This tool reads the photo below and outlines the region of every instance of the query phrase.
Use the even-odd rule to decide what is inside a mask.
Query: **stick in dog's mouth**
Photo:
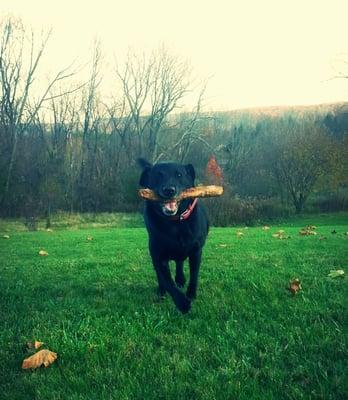
[[[211,185],[209,186],[199,186],[187,189],[181,193],[179,197],[174,200],[171,200],[165,203],[169,203],[173,201],[178,202],[186,198],[205,197],[212,197],[219,196],[223,194],[223,186],[217,186]],[[161,201],[161,200],[156,194],[153,190],[147,188],[145,189],[139,189],[139,196],[146,200]],[[171,206],[167,207],[171,209]]]

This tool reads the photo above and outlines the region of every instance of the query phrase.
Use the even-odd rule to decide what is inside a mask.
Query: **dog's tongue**
[[[175,201],[168,201],[170,202],[166,202],[164,205],[166,209],[172,212],[175,212],[177,209],[177,202]]]

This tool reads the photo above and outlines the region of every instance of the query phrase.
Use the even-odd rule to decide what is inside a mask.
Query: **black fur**
[[[144,218],[149,238],[149,250],[158,281],[158,290],[160,297],[168,292],[179,310],[184,313],[188,312],[191,306],[191,300],[195,299],[202,251],[208,232],[209,226],[207,217],[203,205],[198,201],[189,219],[181,221],[176,218],[192,203],[192,199],[187,199],[180,202],[178,210],[174,217],[165,215],[159,202],[145,201]],[[139,181],[140,186],[152,189],[163,201],[168,200],[180,194],[184,189],[194,186],[195,174],[194,168],[191,164],[185,165],[169,162],[152,165],[141,158],[139,163],[143,170]],[[178,289],[184,287],[186,281],[183,270],[183,262],[189,258],[190,277],[186,295]],[[171,276],[169,265],[169,260],[174,260],[176,264],[175,283]]]

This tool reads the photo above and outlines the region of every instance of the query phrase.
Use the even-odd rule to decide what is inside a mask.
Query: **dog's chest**
[[[182,259],[186,258],[196,245],[197,243],[195,236],[189,226],[180,223],[176,225],[171,227],[164,233],[162,233],[161,241],[162,249],[160,249],[172,259]]]

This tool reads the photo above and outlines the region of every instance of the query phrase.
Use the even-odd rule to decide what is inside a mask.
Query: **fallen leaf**
[[[311,229],[308,229],[311,227],[309,226],[306,227],[301,229],[299,232],[300,235],[303,236],[317,235],[317,232]]]
[[[49,253],[44,250],[40,250],[39,253],[40,256],[47,256],[48,254]]]
[[[340,277],[344,277],[344,273],[345,274],[344,270],[340,269],[336,270],[330,270],[330,273],[327,275],[332,278]]]
[[[294,295],[296,295],[298,291],[302,289],[300,280],[297,278],[296,278],[289,282],[289,285],[288,290]]]
[[[35,341],[34,343],[34,347],[35,349],[39,349],[44,343],[39,341]]]
[[[45,343],[38,341],[35,340],[34,342],[27,342],[27,345],[28,349],[38,349]]]
[[[261,228],[264,230],[269,230],[270,228],[270,226],[266,225]]]
[[[2,238],[6,239],[10,239],[10,236],[6,234],[2,236],[4,237]]]
[[[57,354],[49,350],[41,350],[39,351],[33,355],[25,359],[22,364],[22,369],[27,369],[31,368],[34,369],[40,367],[42,364],[46,367],[53,363],[57,358]]]
[[[47,227],[46,232],[48,232],[52,233],[54,231],[52,229],[48,228]]]
[[[245,234],[243,232],[239,231],[236,232],[237,237],[241,237]]]
[[[88,241],[92,241],[93,239],[93,237],[89,235],[86,237],[87,242]]]
[[[272,237],[277,238],[281,240],[285,239],[289,239],[290,237],[289,235],[285,235],[285,231],[283,230],[279,230],[279,231],[273,234],[272,233]]]
[[[227,244],[219,244],[219,247],[227,247]]]

